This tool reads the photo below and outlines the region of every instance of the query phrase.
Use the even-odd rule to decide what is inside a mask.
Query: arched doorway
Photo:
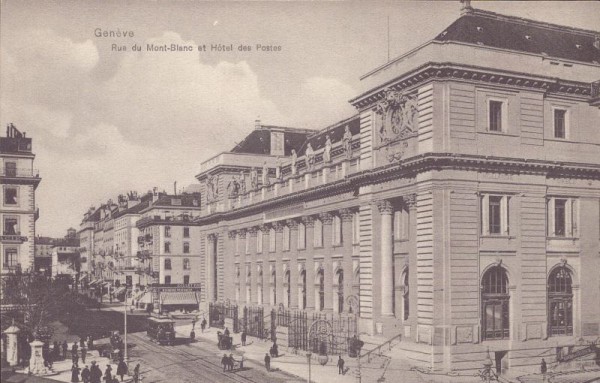
[[[505,269],[500,266],[493,266],[484,273],[482,280],[481,298],[482,302],[482,340],[501,339],[509,339],[509,306],[508,277]]]
[[[573,304],[572,281],[571,272],[564,266],[554,268],[550,274],[548,281],[548,323],[549,329],[548,333],[550,336],[557,335],[573,335]]]

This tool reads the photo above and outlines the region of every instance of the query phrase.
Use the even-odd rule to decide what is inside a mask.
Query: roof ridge
[[[600,35],[600,31],[586,29],[564,25],[551,23],[517,16],[502,14],[490,11],[479,9],[471,8],[462,15],[460,16],[479,16],[496,19],[498,20],[523,24],[528,24],[534,26],[555,30],[563,31],[567,30],[571,32],[576,32],[583,33],[595,36]]]

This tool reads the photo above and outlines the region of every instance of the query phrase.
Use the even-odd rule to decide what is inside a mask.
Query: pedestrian
[[[90,383],[91,372],[90,371],[87,365],[85,365],[83,370],[81,372],[81,378],[83,382],[84,383]]]
[[[53,356],[53,361],[57,361],[60,357],[60,345],[58,341],[54,341],[53,346],[52,354]]]
[[[128,368],[127,364],[125,363],[123,359],[121,359],[117,367],[117,372],[116,374],[120,376],[121,380],[121,383],[123,380],[123,376],[127,374]]]
[[[68,348],[68,345],[65,339],[62,344],[62,358],[66,360]]]
[[[225,372],[227,368],[228,362],[228,358],[226,354],[224,354],[222,358],[221,363],[223,366],[223,371]]]
[[[339,358],[337,363],[338,369],[338,374],[344,374],[344,366],[345,362],[341,355],[339,355]]]
[[[79,382],[79,376],[80,368],[75,364],[73,364],[72,369],[71,383],[72,382]]]
[[[192,329],[190,333],[190,341],[193,342],[194,342],[195,338],[195,331]]]
[[[76,355],[78,350],[78,346],[76,341],[75,340],[71,348],[71,352],[72,356]]]
[[[246,346],[246,339],[247,335],[245,331],[246,330],[242,331],[241,336],[241,340],[242,346]]]
[[[94,342],[94,340],[92,335],[89,335],[88,338],[88,349],[91,350],[94,348],[93,340]]]
[[[83,364],[87,363],[86,362],[87,350],[84,343],[82,347],[80,353],[81,351],[81,359]]]
[[[546,374],[547,370],[547,366],[546,362],[543,357],[541,361],[541,372],[542,374]]]
[[[85,338],[82,336],[80,339],[80,348],[83,348],[85,345]]]
[[[225,327],[224,334],[226,337],[229,337],[230,333],[229,329],[227,328],[229,327]]]
[[[73,364],[74,365],[78,366],[79,356],[76,351],[72,356],[72,360]]]
[[[109,365],[107,365],[104,375],[104,379],[106,383],[112,383],[112,375],[111,370],[112,372],[112,367]]]
[[[99,367],[96,363],[96,361],[92,361],[92,365],[90,371],[90,383],[100,383],[101,381],[102,373]]]
[[[270,361],[271,359],[268,353],[266,353],[264,359],[265,367],[268,373],[269,371],[270,373]]]
[[[204,317],[201,323],[201,329],[202,333],[203,333],[206,327],[207,323],[206,319]]]
[[[141,364],[137,363],[134,369],[133,376],[133,382],[135,383],[139,383],[140,379],[139,368],[140,370],[140,365]]]
[[[193,325],[192,329],[195,329],[195,325],[197,321],[197,317],[194,317],[192,320],[192,327]]]
[[[240,361],[240,369],[243,369],[244,357],[242,354]]]

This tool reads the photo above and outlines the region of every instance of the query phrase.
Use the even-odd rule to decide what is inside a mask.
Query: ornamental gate
[[[239,332],[238,306],[225,303],[221,302],[209,302],[209,322],[211,327],[224,328],[225,326],[225,319],[228,318],[233,320],[233,325],[231,330],[235,333]]]
[[[242,328],[246,331],[247,335],[257,337],[261,339],[265,339],[264,309],[261,307],[244,307],[243,313]]]
[[[356,316],[352,314],[329,314],[318,312],[313,313],[310,318],[306,311],[299,311],[281,310],[276,313],[273,309],[272,315],[277,326],[288,327],[288,347],[298,350],[310,351],[315,353],[324,352],[330,355],[335,354],[347,354],[349,349],[349,343],[354,335],[358,335],[357,322]],[[310,329],[313,325],[312,333]]]

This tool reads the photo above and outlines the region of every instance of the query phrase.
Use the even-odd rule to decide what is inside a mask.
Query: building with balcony
[[[597,298],[600,287],[600,106],[597,83],[600,78],[600,32],[561,26],[473,9],[466,2],[458,19],[431,40],[361,77],[362,90],[351,102],[358,114],[315,133],[257,125],[242,144],[203,163],[198,176],[203,200],[201,214],[194,222],[200,225],[201,277],[206,284],[202,296],[209,302],[228,302],[243,307],[273,308],[358,316],[358,331],[388,339],[401,334],[401,345],[416,363],[434,370],[473,370],[479,368],[490,350],[497,372],[513,368],[538,368],[541,356],[552,362],[600,335],[600,306]],[[258,132],[271,140],[255,140]]]
[[[27,137],[25,132],[21,132],[12,124],[8,124],[6,133],[6,137],[0,137],[0,182],[2,189],[2,207],[0,215],[1,228],[0,245],[0,251],[2,255],[2,274],[32,271],[34,266],[34,248],[35,224],[38,214],[35,203],[35,191],[41,180],[37,171],[33,168],[35,156],[32,150],[32,139]]]

